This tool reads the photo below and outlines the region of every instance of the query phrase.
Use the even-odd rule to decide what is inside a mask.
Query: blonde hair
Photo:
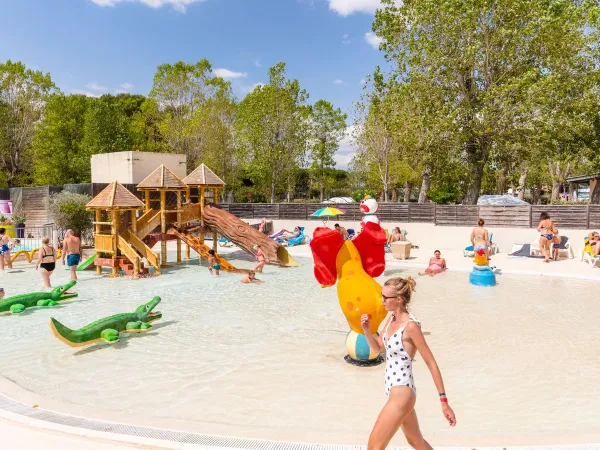
[[[42,239],[42,244],[47,245],[51,244],[50,243],[50,239],[46,236],[45,235]]]
[[[410,303],[412,294],[416,289],[416,281],[413,277],[409,276],[406,278],[398,277],[392,278],[386,281],[384,285],[387,286],[394,287],[397,296],[403,298],[405,307]]]

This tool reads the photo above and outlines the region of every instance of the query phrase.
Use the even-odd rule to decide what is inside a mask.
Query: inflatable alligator
[[[62,286],[58,286],[50,291],[44,292],[37,292],[18,295],[6,298],[0,301],[0,314],[6,314],[11,313],[15,314],[22,313],[25,309],[35,307],[46,307],[55,306],[60,302],[79,296],[75,293],[67,293],[68,289],[72,287],[76,284],[76,280],[72,280]]]
[[[153,309],[160,303],[161,299],[157,296],[147,303],[140,306],[132,313],[123,313],[104,318],[76,330],[69,329],[54,318],[50,318],[49,322],[50,328],[53,333],[59,340],[72,347],[76,347],[89,345],[102,340],[108,343],[118,342],[120,333],[133,333],[146,331],[153,326],[149,323],[161,318],[162,314],[158,311],[153,313]]]

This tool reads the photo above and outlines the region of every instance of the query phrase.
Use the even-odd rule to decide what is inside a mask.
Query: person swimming
[[[385,388],[388,399],[377,420],[370,435],[367,449],[385,449],[398,430],[402,430],[410,446],[417,449],[433,449],[422,435],[415,410],[416,392],[412,361],[418,352],[431,373],[440,401],[442,413],[452,428],[456,425],[456,418],[447,398],[441,372],[421,330],[421,323],[407,310],[417,283],[412,277],[404,278],[397,277],[387,280],[382,288],[381,300],[389,315],[382,327],[383,331],[381,335],[372,335],[370,329],[370,316],[366,314],[361,316],[361,323],[366,339],[371,350],[378,353],[385,349],[386,365],[384,378]]]
[[[441,258],[441,253],[439,250],[435,250],[434,257],[430,258],[428,268],[423,272],[419,273],[419,275],[428,275],[433,276],[442,272],[446,270],[446,262],[444,258]]]
[[[213,269],[214,269],[217,276],[219,276],[221,267],[216,256],[216,252],[212,249],[208,251],[209,255],[207,259],[208,261],[209,266],[208,268],[210,273],[212,274]]]
[[[244,283],[248,284],[251,283],[263,283],[263,281],[258,279],[255,277],[255,273],[254,271],[250,271],[247,276],[242,279],[241,282]]]

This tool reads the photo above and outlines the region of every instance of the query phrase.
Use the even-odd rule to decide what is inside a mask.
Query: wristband
[[[446,397],[444,396],[446,396],[445,392],[443,392],[439,393],[440,398],[442,396]]]
[[[442,397],[441,396],[440,401],[444,403],[448,403],[448,399],[446,397]]]

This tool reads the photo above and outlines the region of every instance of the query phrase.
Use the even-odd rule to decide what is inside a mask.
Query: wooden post
[[[204,187],[199,187],[200,191],[200,218],[201,226],[204,227],[204,210],[205,196],[205,192]],[[200,234],[200,241],[203,245],[204,244],[205,234],[204,236],[204,232],[203,228]]]
[[[145,193],[145,212],[147,212],[151,209],[150,196],[151,194],[149,190],[146,190]]]
[[[215,229],[215,231],[213,231],[213,249],[216,253],[217,252],[218,236],[218,234]],[[213,201],[215,206],[218,205],[218,189],[216,188],[214,189],[213,190]]]
[[[95,213],[95,219],[96,223],[95,230],[95,235],[97,235],[101,234],[101,227],[100,222],[102,221],[101,218],[101,210],[97,209]],[[98,265],[96,267],[96,273],[99,275],[103,274],[102,273],[102,266]],[[100,256],[100,252],[96,250],[96,257],[99,258]]]
[[[177,221],[178,227],[180,227],[181,229],[182,223],[182,214],[181,210],[182,206],[181,199],[182,192],[180,191],[176,191],[177,197]],[[181,240],[177,239],[176,243],[177,249],[177,264],[181,264]]]
[[[113,261],[112,276],[117,276],[117,268],[116,261],[117,257],[119,229],[120,214],[119,210],[116,209],[112,211],[112,228],[111,232],[113,241],[113,258],[112,256]]]
[[[166,231],[166,193],[163,189],[160,192],[161,223],[161,234],[165,235]],[[167,263],[167,243],[161,235],[161,265],[166,267]]]
[[[131,209],[132,219],[132,225],[131,225],[133,233],[137,235],[137,212],[134,208],[132,211]]]

